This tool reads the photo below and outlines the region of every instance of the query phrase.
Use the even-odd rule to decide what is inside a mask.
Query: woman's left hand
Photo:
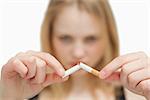
[[[103,79],[109,80],[109,79],[113,80],[114,79],[119,79],[122,85],[131,91],[137,94],[143,95],[144,96],[149,100],[150,100],[150,59],[145,53],[141,52],[136,52],[138,53],[131,53],[126,55],[120,56],[111,61],[109,64],[100,71],[100,78]],[[122,69],[118,72],[115,72],[119,69]]]

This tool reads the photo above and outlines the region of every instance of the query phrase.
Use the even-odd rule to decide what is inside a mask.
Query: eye
[[[96,42],[98,39],[98,37],[94,36],[90,36],[85,38],[85,42],[88,43]]]
[[[73,40],[71,36],[65,35],[64,36],[60,36],[59,38],[61,42],[68,43],[72,42]]]

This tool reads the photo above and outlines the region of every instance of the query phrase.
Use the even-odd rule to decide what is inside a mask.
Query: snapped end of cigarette
[[[79,64],[76,65],[69,69],[65,71],[64,77],[63,75],[62,78],[64,78],[70,75],[79,70],[80,70],[81,66],[80,68]]]
[[[80,67],[84,70],[98,77],[99,77],[99,71],[98,71],[87,65],[83,63],[80,63]]]
[[[64,78],[68,76],[81,69],[81,68],[86,71],[98,77],[99,77],[99,71],[98,71],[87,65],[81,62],[80,63],[65,71],[65,75],[61,77]]]

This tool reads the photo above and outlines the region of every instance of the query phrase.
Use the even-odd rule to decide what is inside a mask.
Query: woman
[[[149,59],[146,54],[142,52],[138,52],[119,56],[119,52],[118,39],[116,28],[113,16],[109,5],[107,0],[51,0],[42,26],[41,36],[42,50],[43,52],[28,51],[23,53],[19,53],[14,57],[13,57],[3,66],[2,71],[2,77],[1,81],[3,89],[1,98],[4,100],[21,100],[25,98],[29,99],[29,98],[41,100],[84,100],[82,99],[91,100],[124,100],[125,98],[123,87],[128,89],[132,92],[146,97],[149,100],[150,100],[150,74],[149,76],[150,70]],[[82,70],[79,71],[66,78],[61,78],[64,74],[65,70],[70,68],[79,61],[85,63],[90,66],[100,71],[99,78],[92,75]],[[120,84],[115,84],[114,80],[115,81]]]

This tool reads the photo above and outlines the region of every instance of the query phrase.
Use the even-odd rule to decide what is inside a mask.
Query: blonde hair
[[[105,51],[104,55],[98,66],[95,68],[98,70],[102,69],[102,66],[106,65],[109,62],[114,58],[119,55],[119,49],[118,36],[115,21],[109,4],[107,0],[51,0],[51,2],[49,4],[41,30],[41,45],[42,51],[47,52],[53,54],[52,43],[51,41],[53,25],[59,13],[64,7],[76,4],[79,9],[82,10],[87,11],[87,12],[103,18],[105,19],[108,35],[108,37],[109,43],[107,47],[107,51]],[[70,80],[64,83],[52,85],[44,89],[42,93],[41,100],[45,95],[45,98],[47,97],[51,98],[60,100],[61,99],[67,95],[67,94],[71,89],[71,78]],[[87,74],[90,80],[93,80],[87,83],[93,88],[89,88],[94,90],[91,90],[93,95],[94,95],[94,92],[98,87],[108,92],[108,88],[110,92],[110,89],[112,94],[114,91],[114,87],[110,84],[105,84],[97,78]],[[65,90],[65,92],[63,91],[61,90]],[[45,100],[47,99],[43,99]]]

